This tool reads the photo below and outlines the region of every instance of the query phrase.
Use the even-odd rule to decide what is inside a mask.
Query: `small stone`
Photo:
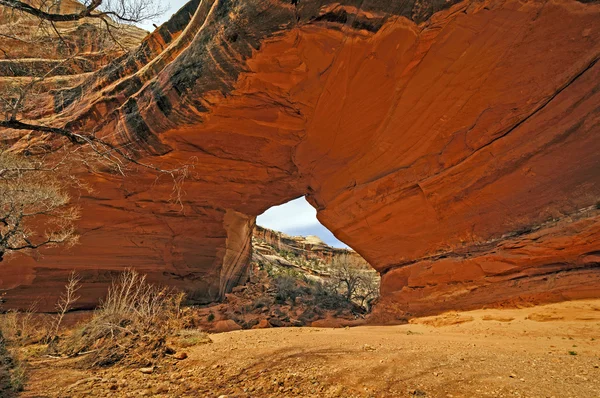
[[[375,351],[376,349],[376,348],[367,344],[366,343],[363,347],[363,350],[366,351]]]
[[[508,376],[511,378],[517,378],[516,374],[513,373]]]
[[[188,358],[188,354],[185,352],[178,352],[173,355],[173,358],[177,360],[183,360],[187,358]]]
[[[154,368],[153,366],[151,367],[140,368],[139,371],[144,374],[150,374],[154,372]]]

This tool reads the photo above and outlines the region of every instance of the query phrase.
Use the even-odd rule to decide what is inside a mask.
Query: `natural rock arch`
[[[21,258],[3,266],[0,287],[9,288],[8,297],[17,307],[42,291],[50,297],[57,294],[67,272],[76,267],[86,281],[83,304],[94,304],[112,272],[131,266],[149,274],[150,278],[185,288],[198,302],[219,299],[243,277],[251,247],[250,238],[255,216],[272,206],[305,194],[318,211],[319,220],[383,274],[380,313],[386,317],[523,300],[546,301],[599,294],[600,222],[595,204],[600,196],[599,119],[600,83],[600,6],[570,0],[551,2],[501,0],[459,2],[303,1],[296,5],[274,0],[233,1],[203,0],[189,4],[144,41],[137,52],[94,73],[78,87],[50,92],[47,102],[54,107],[53,123],[77,130],[93,132],[118,144],[133,144],[165,167],[192,162],[196,165],[184,186],[183,210],[168,201],[172,184],[166,179],[155,184],[152,173],[140,172],[123,179],[107,175],[87,176],[95,195],[82,198],[81,245],[69,251],[51,249],[40,262]]]

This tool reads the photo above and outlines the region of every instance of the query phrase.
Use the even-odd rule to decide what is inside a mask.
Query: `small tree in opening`
[[[368,306],[371,301],[378,297],[379,287],[379,276],[377,272],[371,268],[365,260],[355,255],[343,254],[333,258],[331,265],[331,282],[338,293],[344,295],[348,301],[353,301],[357,302],[362,306]]]

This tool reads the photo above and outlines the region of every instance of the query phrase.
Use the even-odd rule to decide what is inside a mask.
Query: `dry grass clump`
[[[27,311],[21,311],[11,310],[4,313],[0,313],[0,330],[3,334],[5,341],[16,347],[21,347],[42,342],[46,339],[50,323],[49,316],[36,313],[36,304],[33,304]]]
[[[212,341],[208,334],[200,330],[196,329],[182,329],[172,338],[170,343],[175,347],[180,348],[188,348],[194,346],[205,344],[209,344],[213,342]]]
[[[4,338],[20,345],[24,344],[29,340],[36,335],[36,326],[33,319],[34,312],[32,311],[21,312],[15,311],[9,311],[0,316],[0,329],[4,335]]]
[[[112,284],[104,301],[94,315],[92,319],[76,330],[59,345],[59,350],[68,355],[87,355],[85,362],[92,366],[108,366],[118,363],[134,365],[148,366],[167,353],[166,338],[180,329],[183,322],[180,315],[184,295],[175,293],[167,288],[158,287],[147,282],[146,277],[133,270],[128,270],[120,275]]]
[[[25,361],[22,354],[22,348],[27,345],[37,343],[43,340],[46,334],[47,324],[43,318],[35,316],[36,305],[34,303],[26,312],[13,311],[9,311],[5,313],[0,313],[0,397],[16,397],[24,388],[27,378]]]

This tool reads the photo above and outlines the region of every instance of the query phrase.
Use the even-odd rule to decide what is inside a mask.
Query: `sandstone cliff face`
[[[330,263],[334,257],[343,255],[358,256],[357,252],[347,249],[337,248],[329,246],[319,238],[315,236],[290,236],[281,232],[262,227],[257,225],[253,232],[253,252],[261,252],[261,246],[265,246],[265,253],[270,254],[275,250],[279,252],[290,253],[295,257],[305,261],[314,260]]]
[[[84,177],[96,192],[80,199],[83,215],[79,228],[82,244],[71,250],[49,249],[40,261],[19,257],[3,265],[0,287],[8,290],[7,301],[16,307],[37,296],[52,298],[70,270],[78,269],[86,281],[82,304],[93,305],[113,272],[131,266],[149,274],[152,279],[186,288],[191,298],[203,302],[218,299],[238,282],[248,262],[254,217],[270,207],[303,195],[316,207],[321,222],[383,274],[380,313],[383,318],[526,300],[547,301],[600,295],[600,211],[595,207],[600,197],[600,62],[600,5],[567,0],[545,2],[502,0],[452,2],[300,1],[298,5],[272,0],[194,0],[145,40],[136,51],[87,76],[80,84],[47,94],[49,123],[97,135],[132,149],[161,167],[194,164],[184,186],[183,208],[169,201],[173,183],[142,170],[122,178],[106,174]],[[2,137],[15,137],[19,132],[1,131]]]

